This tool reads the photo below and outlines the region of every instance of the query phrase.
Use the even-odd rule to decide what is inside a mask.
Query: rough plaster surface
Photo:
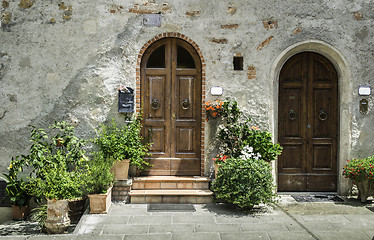
[[[283,50],[297,43],[309,40],[318,40],[333,46],[346,60],[348,69],[342,70],[351,72],[350,82],[339,83],[340,87],[349,90],[340,94],[340,108],[353,120],[345,124],[352,130],[344,136],[344,144],[351,150],[348,158],[374,154],[373,131],[373,97],[369,96],[369,112],[364,115],[359,113],[357,87],[363,84],[374,85],[374,47],[373,43],[374,4],[373,0],[338,0],[288,1],[252,0],[210,1],[202,0],[184,1],[180,0],[168,1],[149,0],[107,1],[91,0],[69,1],[35,0],[31,6],[25,8],[18,5],[29,1],[7,0],[1,5],[0,60],[0,171],[5,171],[11,156],[26,152],[29,144],[29,123],[45,128],[56,120],[73,121],[80,136],[88,138],[94,135],[94,129],[99,123],[113,118],[123,119],[117,112],[117,87],[121,85],[135,87],[135,68],[139,50],[148,40],[161,33],[168,32],[179,32],[189,37],[199,45],[206,62],[206,91],[212,86],[223,86],[224,94],[220,99],[236,99],[255,124],[276,134],[276,122],[273,91],[277,84],[273,78],[272,65]],[[214,138],[216,127],[214,121],[206,124],[206,161],[211,164],[209,160],[214,154]],[[161,27],[142,27],[142,14],[137,12],[162,12]],[[238,53],[244,57],[244,71],[233,71],[233,56]],[[257,78],[248,80],[246,68],[254,65]],[[271,27],[266,27],[264,20],[277,22]],[[211,39],[226,39],[220,43],[213,43]],[[234,28],[224,28],[220,26],[239,24]],[[207,94],[207,100],[217,99]],[[349,84],[351,88],[344,88],[343,84]],[[345,101],[347,95],[351,101]],[[363,18],[356,18],[360,13]],[[262,44],[261,50],[256,50]]]

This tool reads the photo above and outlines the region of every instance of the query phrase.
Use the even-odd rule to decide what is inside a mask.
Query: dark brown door
[[[284,149],[278,161],[278,191],[336,191],[337,179],[337,147],[338,113],[337,105],[338,101],[338,93],[337,74],[332,64],[324,57],[316,53],[308,52],[304,52],[294,56],[287,61],[280,72],[279,95],[279,141]]]
[[[200,175],[200,156],[201,116],[201,98],[202,94],[201,85],[201,64],[199,56],[193,47],[185,41],[174,38],[166,38],[156,42],[150,46],[144,54],[141,65],[141,103],[143,114],[143,134],[149,137],[153,143],[151,150],[152,155],[150,158],[153,167],[144,172],[144,175]]]

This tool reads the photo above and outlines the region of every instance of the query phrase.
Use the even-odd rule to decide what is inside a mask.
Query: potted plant
[[[4,177],[2,177],[7,183],[6,189],[6,193],[9,198],[10,202],[12,206],[12,215],[14,220],[22,220],[27,217],[28,209],[29,204],[32,197],[30,193],[30,186],[29,182],[24,181],[23,178],[18,178],[18,174],[21,169],[22,171],[22,160],[21,162],[18,155],[15,159],[13,157],[8,169],[9,170],[8,174],[3,173]]]
[[[370,196],[374,196],[374,156],[370,156],[362,159],[356,159],[348,160],[348,163],[344,166],[343,175],[347,178],[351,179],[352,183],[356,185],[359,191],[358,195],[358,199],[362,202],[366,202],[367,198]]]
[[[87,182],[90,195],[88,195],[90,202],[90,213],[107,213],[111,204],[111,195],[112,187],[114,179],[113,173],[111,172],[111,168],[113,164],[113,160],[112,157],[110,162],[105,158],[101,152],[97,153],[94,153],[92,158],[89,162],[88,167],[88,177]]]
[[[109,158],[114,160],[113,172],[116,180],[127,180],[128,177],[129,165],[135,165],[139,169],[143,169],[149,166],[149,163],[144,158],[148,149],[148,145],[142,142],[143,139],[140,134],[142,125],[140,115],[131,120],[127,120],[127,123],[122,126],[118,126],[113,119],[108,125],[102,124],[101,125],[98,131],[98,136],[93,141],[98,145],[100,150],[105,158],[112,162]]]

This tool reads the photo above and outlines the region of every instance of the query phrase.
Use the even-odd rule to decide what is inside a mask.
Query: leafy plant
[[[219,154],[214,158],[212,159],[215,164],[219,164],[219,165],[225,162],[228,158],[228,157],[227,155]]]
[[[31,216],[31,220],[39,223],[42,229],[44,228],[45,222],[47,218],[47,204],[43,204],[33,209]]]
[[[18,173],[23,170],[23,160],[20,160],[19,156],[15,157],[17,158],[12,158],[11,162],[8,168],[9,171],[8,174],[4,173],[2,179],[6,181],[7,184],[6,189],[6,193],[9,198],[10,202],[12,205],[21,206],[25,206],[29,205],[29,203],[32,197],[30,193],[31,191],[30,183],[23,180],[23,178],[19,178]]]
[[[236,205],[242,208],[251,208],[255,205],[262,203],[270,203],[274,201],[274,197],[276,196],[273,191],[274,188],[270,165],[269,163],[261,159],[256,160],[252,159],[232,158],[220,166],[216,180],[213,182],[212,189],[215,192],[216,198]]]
[[[243,148],[251,147],[254,153],[260,154],[261,158],[267,161],[275,160],[277,156],[281,154],[282,149],[279,144],[274,144],[270,133],[266,131],[261,131],[258,127],[250,125],[251,119],[244,116],[241,110],[239,109],[236,101],[231,102],[229,101],[225,101],[222,106],[223,123],[220,125],[217,137],[219,141],[219,150],[223,155],[227,155],[233,158],[237,158],[242,155]]]
[[[113,165],[114,159],[112,158],[107,159],[100,153],[94,153],[91,159],[88,164],[88,177],[87,181],[88,187],[88,192],[92,194],[98,194],[105,193],[108,189],[113,183],[114,179],[113,173],[110,170]]]
[[[364,179],[374,180],[374,156],[369,156],[369,157],[362,159],[356,159],[348,160],[348,162],[344,167],[343,174],[346,178],[350,178],[355,184],[355,182],[359,182]]]
[[[209,120],[209,117],[214,119],[222,115],[222,108],[223,102],[218,100],[214,101],[210,101],[206,102],[205,107],[206,112],[207,116],[207,120]]]
[[[142,127],[140,114],[122,126],[117,125],[113,119],[109,125],[101,124],[100,128],[98,132],[98,137],[93,140],[98,145],[100,150],[103,154],[105,158],[112,158],[118,161],[125,159],[130,159],[130,165],[134,165],[138,167],[138,169],[144,169],[151,165],[144,158],[147,154],[150,144],[145,142],[140,133]]]

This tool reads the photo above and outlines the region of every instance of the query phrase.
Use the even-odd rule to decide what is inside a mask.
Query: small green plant
[[[94,153],[91,159],[88,164],[88,177],[87,181],[88,187],[88,192],[92,194],[97,194],[106,193],[109,187],[113,184],[114,178],[113,174],[110,170],[113,165],[114,159],[112,158],[107,159],[100,153]]]
[[[354,183],[362,181],[364,179],[368,179],[374,181],[374,156],[369,156],[369,157],[362,159],[356,159],[348,160],[348,162],[344,167],[343,174],[346,178],[350,178]]]
[[[3,173],[2,179],[6,181],[7,184],[6,189],[6,194],[9,198],[11,204],[18,206],[25,206],[29,205],[29,203],[32,197],[31,192],[32,192],[31,187],[29,182],[24,180],[24,179],[19,177],[19,172],[23,171],[23,159],[21,159],[19,155],[15,158],[12,158],[11,162],[8,168],[8,173]]]
[[[100,128],[98,132],[98,137],[94,139],[94,143],[98,145],[100,150],[103,154],[105,158],[112,158],[118,161],[126,159],[130,159],[130,165],[134,165],[141,170],[146,168],[150,166],[149,162],[144,158],[147,154],[150,144],[146,143],[145,142],[140,133],[142,127],[140,114],[133,119],[128,121],[128,123],[121,126],[117,125],[113,119],[109,125],[101,124]]]
[[[47,218],[47,204],[44,204],[37,207],[32,210],[31,219],[33,221],[38,222],[42,229],[44,228],[45,222]]]
[[[270,165],[269,163],[261,159],[254,159],[232,158],[222,164],[219,170],[218,175],[212,186],[212,190],[215,192],[216,198],[225,202],[234,204],[242,208],[250,208],[261,203],[269,203],[273,202],[276,195],[273,192],[274,188]]]

